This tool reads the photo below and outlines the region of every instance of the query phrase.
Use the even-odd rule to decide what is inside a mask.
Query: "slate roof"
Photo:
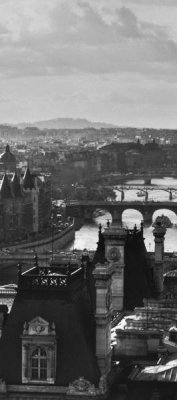
[[[21,384],[21,340],[20,336],[23,330],[23,325],[25,321],[29,322],[38,315],[50,323],[55,322],[57,339],[57,361],[56,380],[55,385],[66,386],[74,380],[82,376],[97,385],[99,378],[99,373],[93,346],[95,336],[94,323],[94,319],[91,308],[89,294],[86,285],[69,294],[67,290],[60,292],[60,290],[39,290],[36,288],[32,290],[20,290],[17,294],[10,314],[7,319],[0,342],[0,377],[10,384]]]
[[[25,173],[23,179],[23,185],[24,189],[31,189],[35,188],[34,184],[33,177],[30,172],[29,167],[27,167],[25,171]]]
[[[11,182],[12,190],[15,197],[20,197],[22,196],[20,183],[16,173],[16,171],[13,175]]]
[[[2,198],[11,198],[12,196],[10,184],[8,178],[6,174],[4,174],[1,184],[0,189],[0,193]]]
[[[133,310],[136,306],[143,306],[143,299],[152,297],[153,291],[153,284],[151,270],[148,260],[147,256],[147,252],[144,244],[144,240],[141,231],[130,231],[130,229],[127,233],[127,237],[125,245],[125,264],[124,287],[124,305],[125,309],[129,310]]]

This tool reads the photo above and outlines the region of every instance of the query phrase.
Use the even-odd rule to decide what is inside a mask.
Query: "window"
[[[37,316],[32,320],[28,322],[24,322],[23,328],[23,332],[21,336],[22,342],[22,383],[41,384],[55,384],[56,364],[56,360],[57,340],[54,322],[50,323],[39,316]]]
[[[34,351],[33,351],[31,359],[31,379],[36,380],[46,380],[47,378],[47,355],[44,349],[43,349],[39,347]]]

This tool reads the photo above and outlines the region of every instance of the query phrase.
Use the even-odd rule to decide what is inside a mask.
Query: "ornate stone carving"
[[[33,335],[35,334],[39,335],[41,334],[46,335],[50,334],[50,332],[49,323],[39,316],[36,317],[28,323],[28,328],[26,333],[29,335]]]
[[[94,385],[95,384],[92,384],[87,380],[83,377],[79,377],[78,379],[74,381],[70,384],[69,385],[67,392],[67,394],[71,394],[71,395],[75,394],[79,395],[77,394],[83,395],[84,393],[87,394],[96,395],[96,389]]]

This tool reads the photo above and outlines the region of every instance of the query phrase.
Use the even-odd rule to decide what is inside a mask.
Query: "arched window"
[[[47,355],[44,349],[43,349],[39,347],[33,351],[31,358],[31,379],[36,380],[46,380],[47,378]]]

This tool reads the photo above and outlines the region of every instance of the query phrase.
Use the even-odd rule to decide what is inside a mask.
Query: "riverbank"
[[[7,253],[14,252],[20,250],[24,251],[29,250],[33,251],[34,252],[45,252],[48,250],[58,250],[65,246],[70,242],[74,240],[75,236],[75,232],[74,221],[73,221],[69,223],[61,230],[60,229],[56,229],[53,231],[48,232],[48,234],[42,235],[37,237],[32,240],[24,241],[19,242],[13,245],[10,245],[5,248],[1,250]]]

